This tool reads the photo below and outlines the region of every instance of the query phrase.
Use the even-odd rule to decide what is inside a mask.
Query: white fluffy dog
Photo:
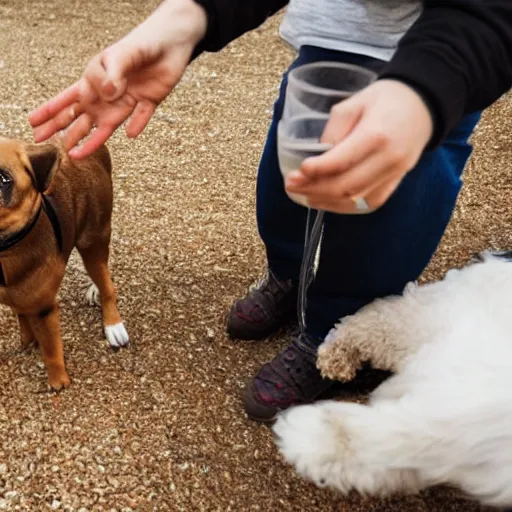
[[[396,374],[372,392],[368,405],[331,401],[295,407],[281,414],[274,426],[276,441],[283,455],[300,473],[320,486],[329,486],[345,493],[353,489],[363,494],[382,495],[398,492],[415,492],[436,484],[454,485],[483,504],[494,506],[512,506],[512,265],[509,253],[493,254],[483,253],[479,262],[458,270],[450,270],[442,281],[420,286],[408,285],[402,296],[376,300],[353,316],[347,317],[331,332],[319,349],[318,365],[325,376],[344,380],[352,378],[363,361],[370,361],[374,367],[392,371]]]

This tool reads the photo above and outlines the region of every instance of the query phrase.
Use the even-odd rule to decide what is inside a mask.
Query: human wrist
[[[181,42],[195,47],[203,39],[206,34],[208,22],[206,10],[193,0],[164,0],[151,16],[162,20],[163,23],[168,24],[171,19],[174,25],[179,28],[178,33]],[[173,36],[177,36],[175,30]]]

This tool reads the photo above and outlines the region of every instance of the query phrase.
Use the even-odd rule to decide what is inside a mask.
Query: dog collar
[[[56,210],[50,197],[43,194],[41,204],[32,220],[21,229],[3,240],[0,240],[0,253],[12,248],[22,241],[32,230],[36,224],[42,211],[44,210],[51,224],[60,253],[63,249],[63,244],[62,233]]]
[[[20,243],[25,238],[26,238],[35,226],[43,210],[45,212],[51,224],[59,251],[59,252],[63,252],[63,242],[61,226],[54,206],[50,197],[42,194],[42,201],[36,213],[29,223],[25,225],[22,229],[12,234],[4,240],[0,240],[0,253],[4,252]],[[0,286],[5,286],[5,278],[2,267],[0,262]]]
[[[30,222],[17,232],[13,233],[6,238],[0,241],[0,252],[4,252],[20,243],[32,230],[37,222],[40,216],[41,212],[43,208],[43,200],[36,213]]]

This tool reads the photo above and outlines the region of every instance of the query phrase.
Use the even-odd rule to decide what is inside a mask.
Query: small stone
[[[214,338],[215,334],[214,330],[210,328],[207,328],[207,335],[209,339]]]
[[[7,468],[6,464],[0,464],[0,475],[5,474],[7,470]]]
[[[98,465],[98,469],[101,473],[105,473],[105,467],[102,465]]]
[[[51,508],[52,510],[56,510],[60,508],[61,504],[62,503],[58,500],[53,500],[52,505],[51,503]]]
[[[6,495],[4,495],[7,500],[11,500],[17,496],[18,494],[18,492],[16,491],[9,491],[4,494]]]
[[[8,501],[4,499],[0,499],[0,510],[7,510],[9,506]]]

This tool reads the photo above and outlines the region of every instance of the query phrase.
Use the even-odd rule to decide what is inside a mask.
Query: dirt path
[[[315,511],[471,511],[480,509],[445,490],[432,490],[419,497],[367,502],[355,496],[344,500],[304,482],[279,460],[267,429],[245,420],[239,399],[246,380],[283,345],[284,339],[252,345],[231,343],[224,337],[223,322],[226,308],[264,268],[264,257],[254,221],[255,174],[280,76],[292,54],[278,39],[275,19],[260,31],[247,35],[219,55],[206,55],[193,64],[178,90],[162,106],[144,135],[132,143],[119,132],[110,143],[115,166],[116,201],[112,269],[119,292],[122,312],[133,341],[130,348],[113,354],[102,339],[99,310],[86,308],[83,296],[84,276],[81,265],[73,258],[61,293],[65,349],[73,386],[59,396],[44,394],[45,373],[37,353],[20,353],[14,317],[2,308],[0,316],[0,510],[54,510]],[[5,136],[31,138],[25,113],[77,78],[89,56],[127,31],[157,4],[155,0],[140,2],[0,0],[0,132]],[[426,277],[438,277],[449,267],[463,264],[472,252],[489,247],[511,247],[512,102],[503,100],[487,115],[475,138],[476,150],[466,176],[466,185],[450,229]]]

